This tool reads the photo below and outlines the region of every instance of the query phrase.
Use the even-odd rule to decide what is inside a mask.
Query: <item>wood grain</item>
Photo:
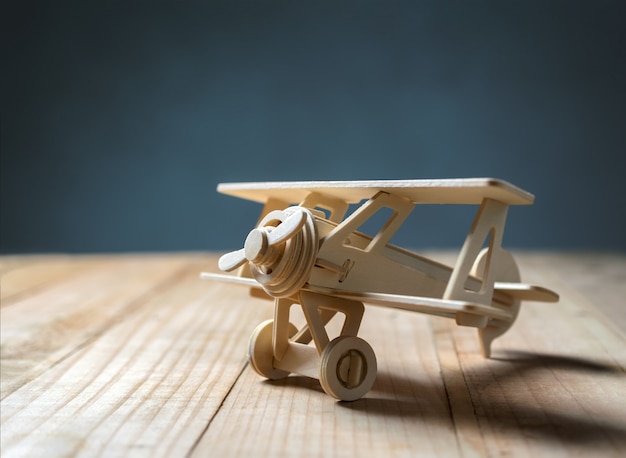
[[[350,403],[337,402],[324,394],[317,380],[294,376],[275,382],[264,381],[246,365],[247,338],[258,323],[272,316],[273,303],[249,297],[245,288],[198,280],[199,271],[216,269],[217,256],[200,254],[89,256],[45,256],[0,258],[2,277],[1,339],[2,361],[1,442],[2,456],[413,456],[621,456],[626,448],[626,333],[623,302],[626,273],[626,256],[608,254],[540,253],[515,253],[525,281],[548,285],[562,295],[559,304],[524,303],[518,320],[511,330],[494,344],[492,360],[481,358],[475,329],[458,327],[451,320],[373,306],[367,307],[361,334],[377,352],[379,371],[374,387],[363,399]],[[454,253],[434,252],[426,254],[453,264]]]
[[[177,272],[186,268],[188,260],[164,257],[157,259],[153,257],[120,259],[111,256],[98,259],[80,259],[74,276],[61,278],[56,284],[41,280],[31,286],[31,294],[14,303],[10,302],[0,309],[0,318],[2,322],[2,333],[0,340],[2,347],[2,399],[17,388],[45,371],[102,333],[115,322],[123,319],[125,313],[150,296],[158,293],[159,288],[167,284],[166,280],[175,281]],[[3,276],[10,282],[13,271]],[[41,271],[35,266],[28,266],[29,270]],[[37,288],[42,284],[48,284],[46,289]]]
[[[37,288],[43,288],[46,284],[60,280],[62,276],[83,269],[88,262],[94,258],[88,257],[74,257],[66,255],[30,255],[26,256],[7,256],[0,258],[0,292],[1,306],[7,306],[15,302],[23,294],[28,294]]]
[[[5,397],[2,410],[2,452],[24,456],[50,455],[50,451],[63,456],[80,454],[116,456],[148,451],[150,456],[171,456],[192,447],[221,403],[245,364],[245,343],[254,325],[263,317],[260,308],[251,307],[241,295],[234,297],[229,290],[218,285],[210,287],[197,279],[201,265],[196,260],[176,276],[176,282],[164,281],[170,286],[145,298],[107,328],[106,335],[78,345],[76,350],[30,382]],[[228,307],[217,304],[225,299]]]

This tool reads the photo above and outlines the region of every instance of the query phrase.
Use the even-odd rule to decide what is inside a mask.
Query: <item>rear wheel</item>
[[[325,392],[334,398],[344,401],[353,401],[359,399],[369,391],[373,384],[376,376],[377,368],[376,358],[373,350],[367,342],[360,338],[343,336],[335,339],[328,344],[321,355],[320,374],[320,382]]]

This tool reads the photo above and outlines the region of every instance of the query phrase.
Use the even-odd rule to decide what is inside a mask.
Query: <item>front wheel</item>
[[[377,365],[374,351],[366,341],[357,337],[340,336],[330,342],[322,352],[320,368],[320,382],[326,394],[343,401],[354,401],[365,395],[373,385],[377,371]]]
[[[250,365],[258,374],[271,380],[275,380],[287,377],[290,373],[273,367],[273,362],[274,358],[272,341],[274,320],[267,320],[256,327],[249,340],[248,351]],[[296,334],[297,329],[293,324],[289,323],[290,328],[289,333],[290,337]]]

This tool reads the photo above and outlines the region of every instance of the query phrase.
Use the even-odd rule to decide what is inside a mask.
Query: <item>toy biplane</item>
[[[519,271],[512,256],[501,245],[509,205],[533,204],[533,195],[502,180],[480,178],[472,179],[247,183],[219,184],[219,192],[262,203],[264,207],[258,224],[248,235],[242,249],[224,254],[217,264],[223,272],[239,269],[238,276],[203,272],[201,277],[245,285],[275,301],[274,319],[261,324],[254,330],[249,343],[249,361],[256,372],[269,379],[280,379],[293,372],[319,379],[326,394],[345,401],[357,400],[370,390],[375,378],[377,367],[375,354],[370,345],[357,336],[366,303],[453,318],[458,325],[477,327],[483,355],[488,358],[492,341],[509,329],[515,320],[522,300],[553,302],[558,300],[557,294],[545,288],[521,283]],[[455,265],[450,267],[388,243],[417,204],[473,204],[480,205]],[[367,235],[358,229],[382,209],[390,216],[375,235]],[[331,339],[326,326],[338,312],[345,316],[339,335]],[[302,308],[306,323],[299,330],[290,321],[290,309],[295,303]],[[347,216],[351,204],[360,205]]]

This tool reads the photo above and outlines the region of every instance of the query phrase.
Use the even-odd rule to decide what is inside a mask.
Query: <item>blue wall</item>
[[[503,178],[537,195],[535,206],[511,208],[505,245],[517,248],[626,250],[626,3],[599,1],[526,1],[338,2],[321,5],[317,2],[195,2],[185,0],[154,2],[3,2],[2,13],[1,252],[81,252],[162,250],[220,250],[239,247],[261,207],[214,192],[218,182],[319,179],[382,179],[493,176]],[[470,223],[472,208],[432,208],[414,216],[395,241],[411,247],[457,247]]]

